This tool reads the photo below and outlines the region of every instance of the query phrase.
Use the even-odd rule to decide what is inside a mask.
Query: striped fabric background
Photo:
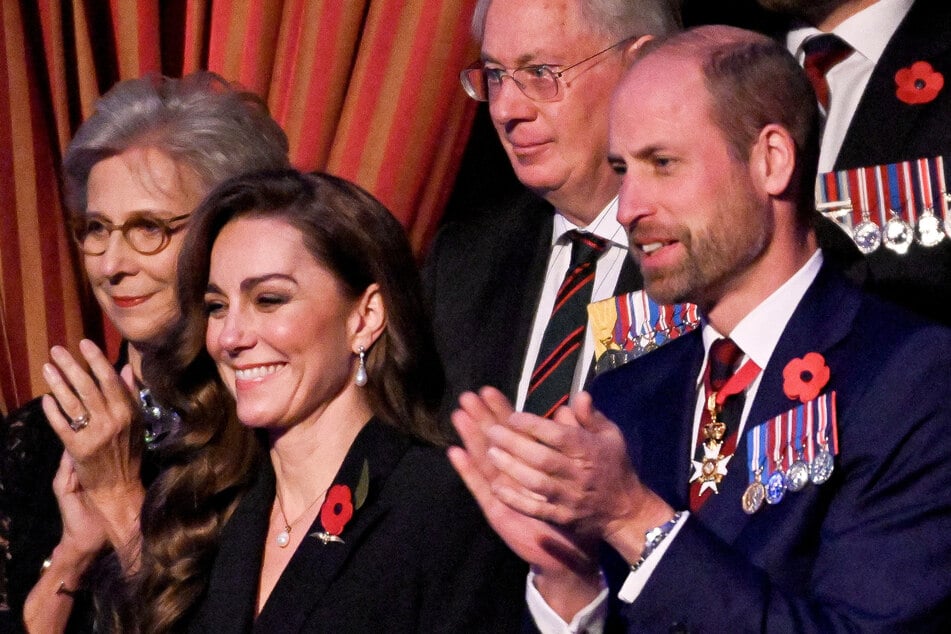
[[[101,325],[101,315],[86,286],[75,252],[64,231],[58,173],[59,155],[80,122],[89,115],[98,96],[117,81],[156,71],[178,76],[205,67],[262,95],[290,138],[292,162],[301,169],[330,171],[359,183],[380,198],[403,223],[418,254],[432,237],[453,183],[475,110],[458,85],[458,72],[479,54],[468,32],[474,0],[112,0],[103,3],[80,0],[38,0],[26,3],[0,1],[0,409],[6,412],[47,389],[40,373],[51,345],[64,344],[74,350],[83,335],[105,343],[114,357],[118,342],[116,334]]]

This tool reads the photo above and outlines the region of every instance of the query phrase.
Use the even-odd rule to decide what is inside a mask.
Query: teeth
[[[276,365],[256,366],[252,368],[242,369],[235,369],[235,376],[237,380],[251,380],[258,379],[276,372],[281,367],[281,363]]]
[[[644,253],[649,254],[659,249],[664,245],[660,242],[653,242],[655,243],[646,244],[641,246],[641,249]]]

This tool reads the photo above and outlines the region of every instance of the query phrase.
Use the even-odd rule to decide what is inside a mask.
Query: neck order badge
[[[691,478],[690,503],[691,511],[698,511],[706,499],[702,495],[708,490],[718,493],[717,486],[727,473],[726,466],[733,454],[736,444],[736,431],[742,412],[744,401],[743,393],[760,372],[760,368],[750,359],[736,371],[737,364],[744,354],[732,340],[726,338],[715,341],[711,347],[704,379],[705,407],[701,417],[697,453],[692,463],[693,471]]]

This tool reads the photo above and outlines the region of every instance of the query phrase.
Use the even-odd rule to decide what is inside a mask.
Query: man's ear
[[[626,67],[630,67],[639,54],[641,48],[648,42],[655,38],[653,35],[648,34],[639,37],[635,40],[628,43],[622,50],[623,60]]]
[[[769,124],[762,129],[750,152],[750,167],[752,174],[756,177],[765,193],[775,197],[780,197],[788,193],[793,181],[793,176],[796,170],[798,157],[795,143],[788,131],[782,126],[775,124]]]
[[[386,309],[379,286],[376,282],[367,287],[361,296],[357,299],[349,320],[351,347],[355,352],[361,346],[368,351],[382,333],[386,325]]]

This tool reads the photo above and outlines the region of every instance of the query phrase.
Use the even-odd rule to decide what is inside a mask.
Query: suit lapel
[[[653,423],[637,426],[637,437],[629,440],[635,468],[646,484],[675,508],[687,508],[690,461],[693,450],[692,428],[693,424],[692,413],[696,395],[696,379],[701,369],[704,353],[700,330],[698,329],[650,353],[644,366],[651,373],[640,372],[638,380],[644,389],[638,393],[649,395],[646,410],[636,418]],[[684,403],[689,405],[684,408],[671,407],[670,403]]]
[[[918,61],[932,61],[949,50],[948,26],[951,15],[951,5],[944,0],[918,0],[912,7],[886,47],[875,68],[852,119],[835,163],[836,170],[879,164],[891,163],[898,160],[920,158],[916,156],[896,156],[902,153],[900,149],[907,146],[906,140],[912,132],[928,105],[908,105],[896,97],[895,72]]]
[[[274,476],[269,459],[262,457],[256,478],[251,487],[242,498],[229,521],[224,527],[205,598],[189,630],[215,632],[224,631],[237,633],[250,631],[253,622],[257,596],[257,583],[262,565],[263,545],[268,529],[269,511],[274,495]]]
[[[719,486],[719,494],[712,496],[698,513],[699,517],[729,544],[734,541],[751,517],[741,509],[741,496],[748,485],[749,467],[747,460],[747,433],[764,422],[796,406],[800,402],[791,400],[784,395],[782,372],[788,362],[809,352],[817,352],[824,354],[846,336],[857,314],[860,298],[856,290],[831,271],[828,265],[823,267],[790,319],[765,370],[744,429],[728,468],[728,473]]]
[[[509,362],[507,370],[508,379],[504,384],[509,387],[508,397],[514,402],[530,338],[531,330],[544,282],[546,268],[552,247],[551,242],[553,227],[554,211],[550,204],[541,199],[535,199],[532,204],[545,210],[544,222],[537,223],[531,233],[525,232],[530,242],[519,246],[514,249],[522,253],[523,260],[518,264],[521,268],[511,268],[508,274],[520,280],[520,288],[517,293],[518,316],[513,326],[515,330],[514,337],[510,341],[511,351],[507,358]],[[539,211],[534,211],[527,215],[539,217]]]
[[[385,480],[409,447],[410,440],[379,421],[371,421],[356,438],[334,481],[334,485],[346,484],[352,493],[357,491],[365,464],[370,478],[366,499],[360,508],[355,508],[351,520],[347,522],[340,536],[343,542],[324,543],[312,534],[323,530],[319,515],[284,571],[254,625],[254,632],[299,631],[303,629],[311,612],[320,604],[329,587],[372,528],[388,512],[388,506],[380,502],[379,494]]]

